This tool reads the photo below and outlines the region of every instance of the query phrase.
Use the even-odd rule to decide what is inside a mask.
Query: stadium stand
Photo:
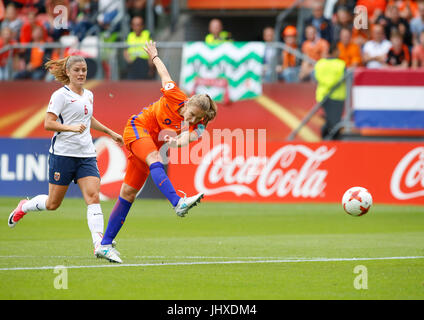
[[[315,84],[314,65],[318,60],[327,56],[328,49],[335,44],[338,48],[339,56],[354,75],[354,69],[361,67],[388,70],[395,68],[401,70],[418,69],[424,65],[424,1],[406,0],[401,1],[337,0],[318,1],[306,0],[265,0],[260,2],[235,0],[222,1],[200,0],[124,0],[120,1],[100,0],[2,0],[0,7],[0,80],[28,78],[51,81],[51,77],[43,72],[27,71],[39,68],[42,61],[79,53],[91,61],[89,79],[149,79],[154,75],[142,54],[135,59],[136,45],[150,38],[159,41],[158,46],[175,77],[179,78],[183,44],[188,41],[202,41],[214,45],[228,41],[241,42],[257,41],[266,43],[263,78],[264,86],[273,83],[284,85],[312,82],[312,91]],[[134,19],[142,22],[144,28],[140,36],[132,37]],[[42,31],[42,40],[33,39],[34,28]],[[55,28],[57,22],[66,22],[67,28]],[[351,103],[349,96],[345,103]],[[347,132],[355,130],[352,126]],[[353,87],[348,85],[348,92]],[[360,15],[366,12],[365,18]]]

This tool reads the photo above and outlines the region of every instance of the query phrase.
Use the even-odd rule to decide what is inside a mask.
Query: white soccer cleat
[[[204,196],[204,194],[200,193],[196,195],[191,197],[187,197],[185,193],[179,190],[180,192],[184,193],[184,198],[181,198],[178,203],[174,208],[175,211],[178,216],[183,217],[186,215],[191,208],[197,205]]]
[[[117,242],[114,240],[113,239],[111,246],[112,244],[112,248],[116,251],[114,252],[119,256],[120,256],[120,252],[116,249]],[[99,246],[101,246],[101,241],[103,240],[99,240],[98,243],[97,241],[94,247],[94,254],[96,257],[96,251]]]
[[[119,256],[116,250],[116,249],[113,248],[112,245],[99,245],[95,250],[95,254],[97,258],[102,258],[107,260],[111,262],[118,263],[122,263],[122,261]]]

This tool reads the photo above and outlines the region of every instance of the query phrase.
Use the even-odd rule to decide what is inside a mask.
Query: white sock
[[[89,228],[92,235],[92,238],[94,246],[101,241],[103,237],[104,225],[103,215],[102,210],[100,204],[92,204],[87,206],[87,219]]]
[[[46,202],[48,198],[48,195],[39,195],[35,197],[24,203],[22,207],[22,211],[26,213],[26,212],[33,211],[41,211],[46,210]]]

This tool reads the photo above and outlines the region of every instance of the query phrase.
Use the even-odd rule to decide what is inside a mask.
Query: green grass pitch
[[[65,199],[61,207],[55,212],[29,213],[13,230],[7,227],[7,217],[20,199],[0,197],[0,299],[88,299],[207,300],[358,299],[424,299],[424,206],[392,206],[375,204],[366,216],[352,217],[344,213],[340,204],[291,204],[225,203],[205,202],[196,207],[184,218],[178,218],[165,200],[137,200],[116,240],[124,265],[113,264],[94,257],[91,239],[86,220],[86,207],[82,199]],[[114,201],[104,201],[102,205],[105,217],[105,227]],[[56,289],[54,285],[67,283],[67,289]],[[61,265],[66,266],[65,271],[53,269]]]

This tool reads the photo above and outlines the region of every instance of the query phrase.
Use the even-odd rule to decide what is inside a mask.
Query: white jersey
[[[83,133],[71,132],[56,132],[53,136],[49,152],[56,155],[85,158],[86,157],[96,157],[96,152],[90,132],[91,120],[93,112],[93,93],[85,88],[82,95],[73,92],[68,86],[64,86],[53,93],[50,100],[47,111],[53,113],[59,117],[56,121],[66,125],[73,125],[84,124],[86,128]]]
[[[371,40],[365,43],[363,49],[363,54],[367,54],[371,57],[375,57],[385,55],[389,52],[392,46],[391,42],[385,39],[381,42],[377,42],[373,40]],[[382,63],[381,62],[372,60],[367,63],[366,67],[369,68],[379,68],[383,67]]]

